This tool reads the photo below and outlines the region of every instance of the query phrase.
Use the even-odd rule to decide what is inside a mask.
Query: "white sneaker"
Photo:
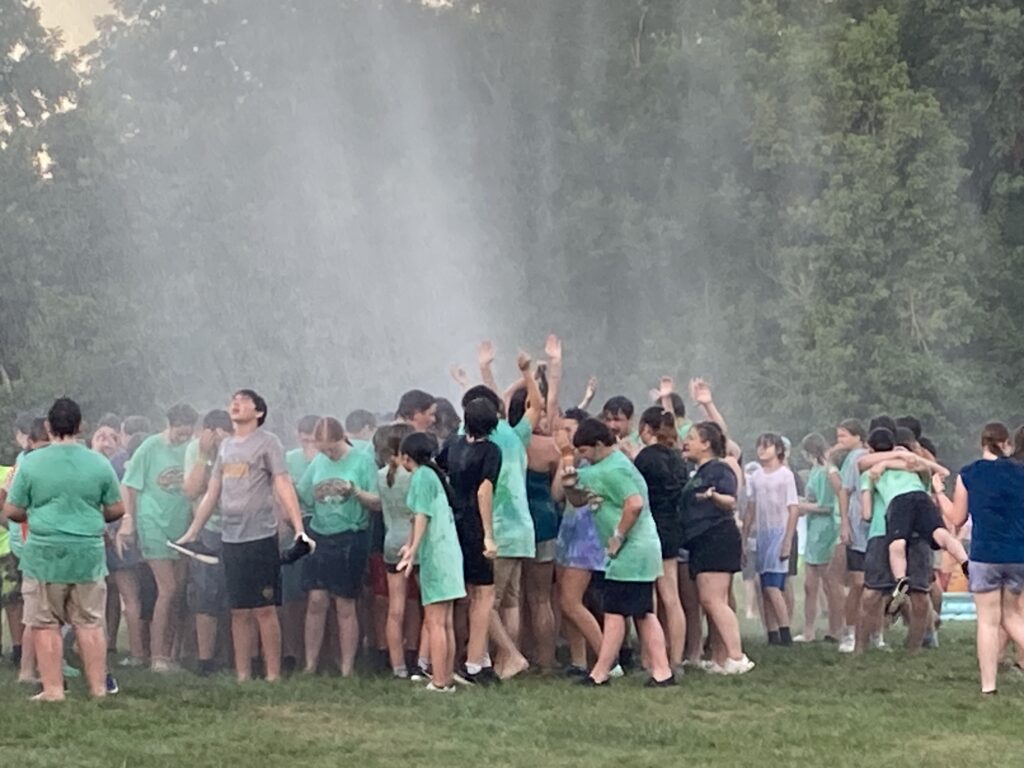
[[[809,638],[802,634],[800,634],[792,638],[793,643],[810,643],[815,641],[814,638]]]
[[[884,635],[880,632],[872,636],[871,641],[871,647],[876,650],[888,650],[888,647],[884,640]]]
[[[838,646],[838,653],[853,653],[855,650],[855,637],[851,635],[845,635]]]
[[[620,665],[616,664],[609,672],[609,678],[614,678],[616,679],[624,677],[624,671]]]
[[[177,673],[182,671],[181,667],[174,661],[165,659],[155,659],[151,661],[150,670],[155,673],[162,674],[168,674]]]
[[[740,659],[727,659],[721,666],[715,665],[719,669],[714,673],[725,675],[742,675],[752,670],[757,665],[744,654]]]
[[[704,668],[708,674],[726,674],[724,666],[717,663],[713,661],[703,662],[707,665]]]
[[[432,681],[424,687],[424,690],[429,692],[446,693],[450,694],[455,692],[456,688],[454,684],[444,687],[437,687]]]

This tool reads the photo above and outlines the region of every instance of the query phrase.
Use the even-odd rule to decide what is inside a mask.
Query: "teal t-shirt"
[[[889,469],[884,472],[875,484],[875,490],[881,497],[886,509],[888,508],[894,498],[907,493],[918,492],[927,492],[925,485],[918,474],[904,470]]]
[[[616,557],[609,559],[605,574],[607,579],[631,582],[652,582],[662,575],[661,545],[650,509],[646,482],[632,462],[621,451],[614,451],[599,462],[578,470],[579,485],[591,491],[603,500],[594,517],[600,540],[606,545],[620,520],[625,501],[632,496],[639,495],[643,498],[643,507],[639,516],[627,535]]]
[[[60,443],[28,454],[20,464],[9,495],[9,502],[28,511],[29,535],[22,548],[21,569],[26,576],[44,583],[83,583],[99,581],[107,575],[104,539],[105,523],[101,508],[120,502],[119,482],[107,458],[77,443]]]
[[[419,564],[419,582],[422,604],[426,605],[439,602],[459,599],[466,596],[463,572],[463,559],[452,512],[443,485],[435,472],[428,467],[419,467],[412,475],[407,501],[407,505],[414,515],[422,515],[428,518],[428,523],[417,553]]]
[[[385,532],[383,547],[383,558],[385,563],[396,564],[400,561],[399,550],[408,542],[412,526],[412,513],[407,503],[412,476],[404,467],[398,467],[395,471],[392,484],[388,485],[389,467],[385,466],[378,471],[377,488],[381,503],[383,521]]]
[[[807,498],[820,507],[831,510],[829,514],[813,513],[806,515],[805,561],[812,565],[822,565],[830,562],[838,540],[839,528],[833,512],[838,503],[833,489],[829,481],[828,468],[816,465],[810,471],[806,485]]]
[[[886,521],[885,517],[887,506],[878,492],[871,480],[869,472],[863,472],[861,475],[860,487],[861,491],[868,490],[872,491],[872,513],[868,533],[869,540],[886,534]]]
[[[526,492],[527,447],[532,436],[532,428],[528,420],[524,418],[514,427],[502,418],[489,438],[498,446],[502,455],[501,468],[494,494],[493,513],[493,532],[499,558],[534,558],[536,553],[534,529]]]
[[[304,452],[301,448],[296,448],[287,452],[285,458],[287,470],[298,495],[297,487],[303,476],[311,463],[311,459],[307,459]],[[305,503],[301,497],[298,498],[303,519],[307,522],[312,516],[314,511],[312,506]]]
[[[184,476],[187,477],[200,462],[199,445],[198,439],[192,439],[187,445],[184,460]],[[212,533],[220,534],[222,529],[222,523],[219,503],[214,509],[204,528]]]
[[[140,536],[144,536],[144,527],[151,524],[170,540],[179,537],[187,530],[191,515],[191,504],[183,492],[185,458],[187,443],[172,446],[162,432],[147,438],[128,462],[122,484],[137,491],[136,514]]]
[[[313,510],[310,528],[320,535],[332,535],[345,532],[364,531],[369,528],[369,513],[354,495],[343,498],[340,481],[347,481],[360,490],[373,494],[377,493],[376,465],[365,453],[350,449],[337,461],[331,460],[326,454],[320,453],[311,462],[298,483],[297,492],[301,502]]]

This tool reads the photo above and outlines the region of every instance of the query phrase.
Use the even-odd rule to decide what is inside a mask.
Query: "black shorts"
[[[865,553],[846,547],[846,568],[848,572],[858,572],[863,573],[865,570]]]
[[[326,590],[334,597],[349,599],[354,599],[360,596],[369,558],[369,536],[367,531],[347,532],[330,535],[319,534],[310,529],[308,533],[316,543],[316,549],[302,561],[302,587],[303,591]]]
[[[686,542],[686,546],[689,553],[688,567],[694,580],[700,573],[736,573],[742,571],[742,536],[736,525],[729,519]]]
[[[799,552],[798,532],[794,531],[793,539],[788,560],[789,566],[788,574],[791,576],[795,576],[798,574]]]
[[[661,544],[662,560],[676,560],[683,543],[682,538],[682,529],[681,525],[677,519],[669,521],[654,519]]]
[[[876,536],[868,541],[867,550],[865,554],[865,587],[877,591],[891,591],[897,584],[890,567],[888,541],[886,536]],[[928,592],[933,578],[933,558],[931,546],[924,539],[916,538],[909,540],[907,548],[907,575],[910,585],[910,590],[914,592]]]
[[[603,605],[604,613],[619,615],[636,619],[641,619],[645,616],[654,612],[654,582],[633,582],[617,581],[606,578],[604,582],[603,595]]]
[[[200,534],[199,541],[208,549],[221,557],[221,562],[214,565],[205,564],[196,560],[190,561],[189,568],[188,601],[191,609],[199,615],[216,616],[227,610],[228,604],[226,580],[222,552],[223,546],[219,534],[204,530]]]
[[[223,542],[222,559],[227,587],[228,602],[231,609],[242,610],[281,605],[281,583],[280,558],[277,535],[263,539],[238,543]]]
[[[916,535],[929,543],[934,551],[941,548],[934,540],[933,535],[936,530],[944,527],[940,512],[929,494],[918,491],[899,495],[892,499],[886,514],[887,537],[890,542],[896,540],[909,540]]]
[[[138,584],[140,607],[140,619],[147,622],[152,620],[158,591],[155,579],[148,564],[141,560],[133,568]]]
[[[484,539],[482,525],[479,519],[479,513],[475,510],[455,518],[456,528],[459,542],[463,557],[463,564],[464,580],[467,585],[478,586],[489,586],[494,585],[494,570],[493,561],[488,559],[484,555]]]

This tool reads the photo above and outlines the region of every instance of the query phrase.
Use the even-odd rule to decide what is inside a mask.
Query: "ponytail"
[[[437,452],[437,444],[434,438],[426,433],[413,433],[401,440],[400,453],[406,455],[419,466],[428,468],[435,473],[443,488],[448,501],[449,506],[454,507],[455,498],[454,493],[446,476],[434,459]]]

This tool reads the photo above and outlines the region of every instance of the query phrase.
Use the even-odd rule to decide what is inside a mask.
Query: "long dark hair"
[[[437,476],[445,492],[449,505],[454,507],[454,493],[444,473],[435,461],[437,450],[437,444],[434,438],[426,433],[413,433],[403,439],[400,446],[400,454],[407,456],[419,466],[431,469]]]

